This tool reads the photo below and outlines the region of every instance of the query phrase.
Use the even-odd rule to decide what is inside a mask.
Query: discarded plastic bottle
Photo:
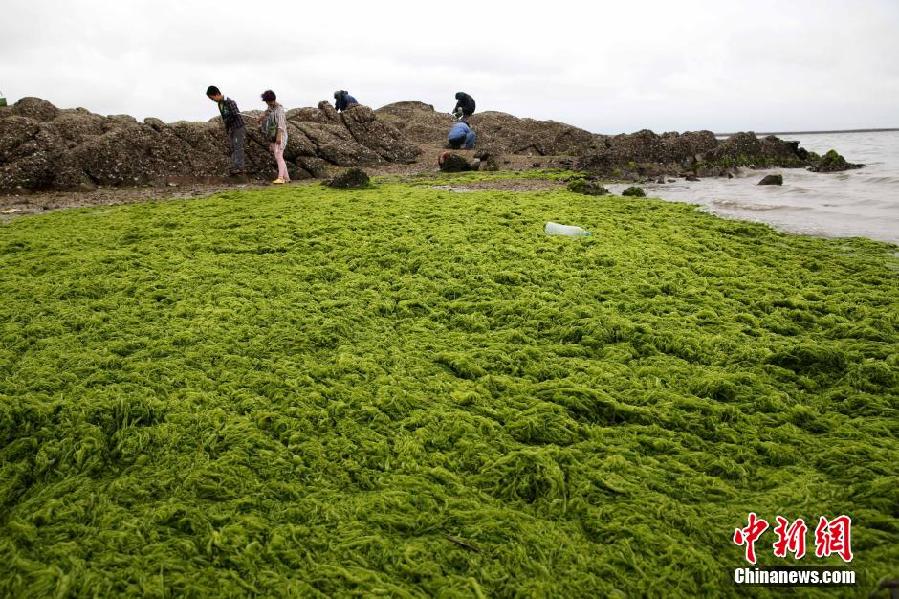
[[[544,230],[547,235],[556,235],[571,236],[575,237],[580,236],[588,236],[592,235],[579,226],[564,225],[553,222],[547,222],[545,225]]]

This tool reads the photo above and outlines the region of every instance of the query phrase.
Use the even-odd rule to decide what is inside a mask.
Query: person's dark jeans
[[[245,127],[239,127],[229,131],[229,138],[231,145],[231,161],[232,165],[231,172],[241,172],[245,170],[244,148],[246,132]]]

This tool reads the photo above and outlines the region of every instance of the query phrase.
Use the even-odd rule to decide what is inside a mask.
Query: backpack
[[[265,140],[270,143],[274,143],[277,140],[278,124],[277,118],[275,110],[271,110],[261,125],[262,135]]]

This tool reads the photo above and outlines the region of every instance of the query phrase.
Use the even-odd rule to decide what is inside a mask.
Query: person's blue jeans
[[[476,134],[472,130],[463,137],[455,138],[449,140],[449,146],[455,149],[461,148],[466,149],[473,149],[476,142]]]

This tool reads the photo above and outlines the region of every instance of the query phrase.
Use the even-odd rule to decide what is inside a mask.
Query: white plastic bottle
[[[547,235],[559,235],[576,237],[577,236],[590,236],[591,234],[578,226],[564,225],[553,222],[547,222],[545,225],[544,230]]]

